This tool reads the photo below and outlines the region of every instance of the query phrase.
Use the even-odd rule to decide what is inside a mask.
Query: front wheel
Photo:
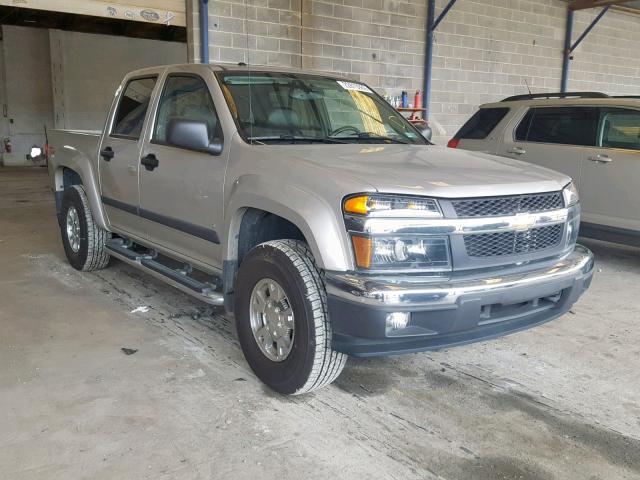
[[[302,394],[322,387],[334,381],[344,368],[347,356],[331,349],[332,332],[327,307],[325,287],[308,247],[302,242],[294,240],[276,240],[263,243],[252,249],[243,260],[236,281],[235,305],[236,323],[240,343],[248,363],[258,378],[275,391],[285,394]]]

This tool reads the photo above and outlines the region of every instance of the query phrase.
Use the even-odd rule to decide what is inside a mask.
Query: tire
[[[305,243],[294,240],[276,240],[263,243],[253,248],[243,260],[238,273],[235,291],[235,311],[238,336],[245,358],[258,378],[276,392],[289,395],[303,394],[323,387],[334,381],[342,371],[348,356],[331,349],[332,331],[327,308],[325,287],[311,253]],[[255,289],[259,288],[266,281],[274,280],[281,286],[293,314],[293,329],[290,351],[284,360],[274,361],[265,354],[252,327],[251,303]]]
[[[73,268],[82,271],[91,271],[105,268],[108,264],[110,258],[105,247],[106,241],[111,237],[111,233],[100,227],[95,223],[83,185],[73,185],[64,191],[61,206],[60,226],[63,245],[68,261]],[[75,213],[78,228],[74,230],[79,234],[70,233],[69,225],[74,225],[72,209]]]

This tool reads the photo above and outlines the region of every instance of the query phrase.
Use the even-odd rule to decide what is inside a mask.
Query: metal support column
[[[564,48],[563,55],[563,64],[561,82],[561,92],[567,92],[569,69],[571,54],[580,44],[597,24],[610,8],[610,5],[606,5],[573,44],[571,44],[573,26],[574,12],[570,7],[567,11]]]
[[[431,91],[432,70],[433,58],[434,32],[437,27],[458,0],[450,0],[436,20],[435,17],[435,0],[427,0],[426,40],[425,45],[424,78],[423,107],[425,109],[424,118],[427,119],[429,115],[429,110]]]
[[[201,63],[205,64],[209,64],[209,46],[208,35],[209,31],[208,12],[208,0],[199,0],[199,19],[200,31]]]
[[[426,29],[425,57],[424,68],[424,81],[423,104],[423,108],[426,109],[424,113],[424,118],[427,119],[429,115],[430,95],[431,91],[432,69],[433,54],[434,26],[435,0],[428,0],[427,12]]]
[[[566,92],[567,88],[569,68],[570,57],[571,53],[571,40],[572,36],[573,24],[574,13],[572,9],[567,9],[566,25],[565,30],[565,37],[563,55],[563,61],[561,83],[561,92]]]

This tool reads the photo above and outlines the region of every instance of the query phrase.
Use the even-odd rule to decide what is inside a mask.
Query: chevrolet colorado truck
[[[365,84],[327,75],[292,70],[234,65],[173,65],[134,71],[126,76],[116,92],[103,132],[51,130],[49,169],[65,253],[73,268],[86,271],[104,268],[114,256],[210,304],[222,306],[234,314],[240,344],[250,368],[268,387],[285,394],[303,394],[331,383],[340,373],[348,357],[399,354],[460,345],[526,329],[563,315],[590,285],[594,267],[592,252],[576,243],[580,218],[579,197],[569,177],[542,167],[480,153],[437,147]]]

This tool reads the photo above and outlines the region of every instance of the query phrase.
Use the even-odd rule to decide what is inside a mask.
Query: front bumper
[[[585,247],[577,244],[573,252],[553,265],[524,272],[450,280],[428,281],[423,278],[390,276],[382,278],[349,273],[327,272],[326,280],[329,310],[333,331],[333,349],[355,356],[379,356],[439,349],[483,340],[512,333],[544,323],[566,313],[590,284],[594,267],[593,254]],[[397,330],[387,329],[386,318],[390,312],[411,312],[411,319],[407,328]]]

